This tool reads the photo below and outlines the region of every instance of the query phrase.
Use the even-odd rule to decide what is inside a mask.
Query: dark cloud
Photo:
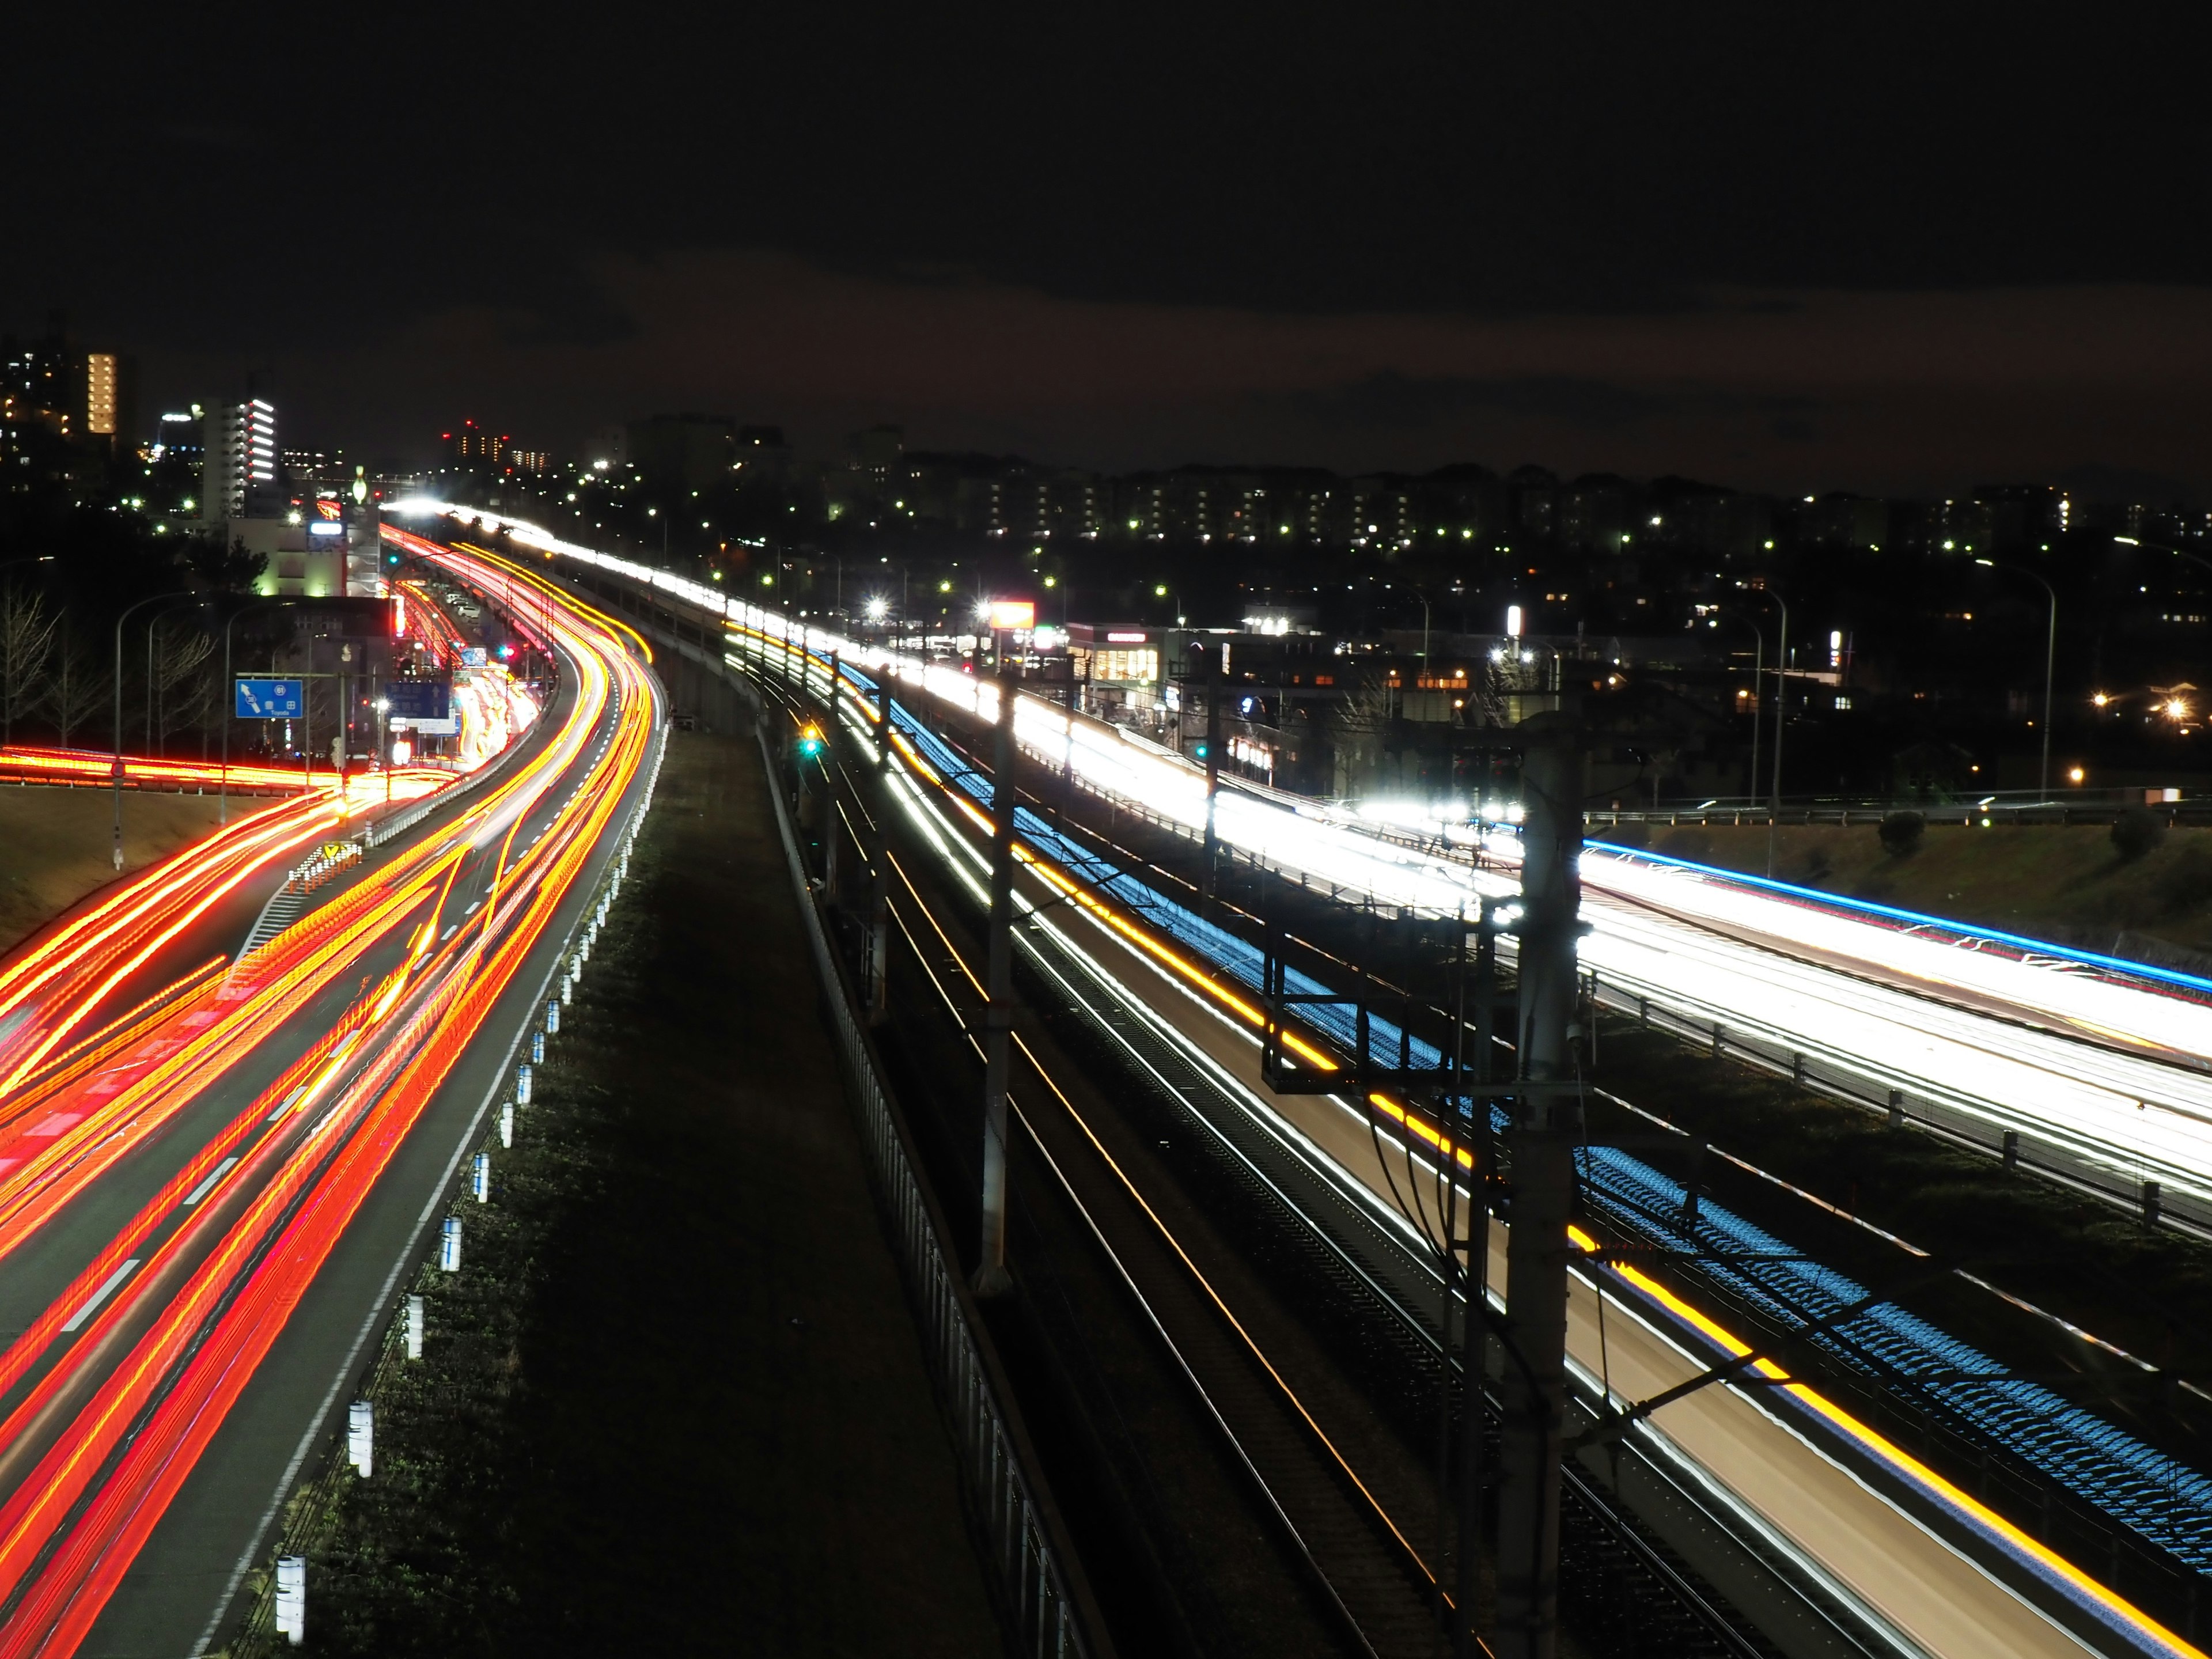
[[[395,0],[375,9],[119,2],[97,14],[46,7],[12,21],[9,166],[0,173],[0,327],[33,325],[58,304],[182,391],[264,364],[299,377],[284,395],[338,439],[381,445],[450,422],[456,398],[511,405],[511,426],[561,432],[666,400],[829,422],[867,406],[1042,447],[1078,428],[1125,453],[1175,429],[1250,454],[1303,433],[1309,453],[1396,443],[1554,444],[1715,474],[1757,465],[1775,445],[1839,477],[1878,465],[1847,404],[1875,405],[1916,382],[2018,447],[2011,471],[2089,454],[2159,471],[2171,446],[2114,401],[2117,447],[2083,424],[2145,354],[2115,334],[2109,359],[1999,328],[2025,294],[2212,289],[2212,218],[2188,209],[2212,155],[2189,10],[2138,0],[2045,17],[1955,0],[1867,0],[1849,12],[1732,0],[1671,9],[1578,0],[1521,9],[1431,0],[1031,5],[660,4],[610,11]],[[781,263],[805,280],[781,296],[800,322],[635,276]],[[920,294],[1003,306],[994,330],[961,312],[959,359],[902,331]],[[1307,338],[1318,318],[1340,325],[1322,362],[1246,355],[1223,384],[1218,337]],[[1084,316],[1139,330],[1127,363],[1062,365],[1074,396],[1044,391],[1052,349],[1099,349]],[[1909,301],[1916,363],[1835,295]],[[1464,325],[1520,330],[1449,358],[1423,358],[1407,340]],[[2082,395],[2019,398],[2021,365],[2056,354]],[[1753,325],[1764,352],[1708,364],[1679,349],[1701,328],[1739,342]]]
[[[1395,430],[1431,428],[1465,422],[1470,416],[1498,414],[1586,428],[1609,429],[1663,412],[1671,400],[1619,385],[1576,377],[1536,375],[1510,378],[1419,377],[1386,370],[1351,385],[1295,394],[1291,401],[1300,411],[1323,427],[1373,427]]]

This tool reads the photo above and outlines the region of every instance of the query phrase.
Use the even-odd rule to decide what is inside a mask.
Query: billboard
[[[1025,600],[994,600],[989,603],[988,612],[989,625],[993,630],[1018,630],[1030,629],[1035,625],[1035,602]]]
[[[298,718],[302,713],[302,679],[238,677],[234,682],[234,717],[243,719]]]

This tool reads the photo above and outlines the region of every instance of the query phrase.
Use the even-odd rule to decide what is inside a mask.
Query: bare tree
[[[109,692],[106,654],[88,646],[73,629],[62,627],[51,673],[46,676],[43,710],[57,727],[61,746],[68,747],[73,733],[98,715],[107,702]]]
[[[0,592],[0,744],[12,743],[14,726],[37,706],[42,696],[44,674],[53,651],[58,617],[47,615],[43,595],[34,592],[26,593],[11,584]]]
[[[170,734],[203,722],[210,707],[212,684],[208,665],[215,647],[210,636],[197,630],[188,634],[160,636],[155,650],[154,672],[156,747],[165,744]]]

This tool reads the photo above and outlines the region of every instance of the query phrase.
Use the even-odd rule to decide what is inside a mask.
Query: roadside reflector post
[[[427,1309],[424,1297],[420,1294],[410,1294],[406,1299],[404,1328],[404,1348],[406,1358],[410,1361],[419,1361],[422,1358],[427,1325]]]
[[[499,1121],[501,1143],[503,1148],[512,1148],[515,1112],[514,1103],[511,1100],[502,1103]]]
[[[533,1065],[544,1063],[545,1050],[545,1036],[543,1030],[532,1032],[530,1046],[531,1060]]]
[[[276,1623],[277,1632],[294,1646],[304,1641],[306,1613],[306,1562],[303,1556],[278,1557],[276,1565]]]
[[[546,1006],[544,1029],[548,1036],[557,1035],[560,1030],[562,1001],[556,998],[549,1000]]]
[[[520,1105],[526,1106],[532,1103],[532,1095],[533,1072],[531,1064],[524,1063],[517,1066],[515,1099]]]
[[[372,1478],[374,1456],[374,1407],[371,1401],[362,1400],[350,1402],[348,1418],[347,1452],[349,1463],[362,1479]]]
[[[441,1224],[439,1263],[441,1270],[448,1273],[457,1272],[461,1265],[462,1244],[462,1222],[459,1217],[447,1217]]]
[[[489,1153],[480,1152],[473,1156],[471,1170],[471,1194],[478,1204],[488,1203],[489,1195],[491,1161]]]

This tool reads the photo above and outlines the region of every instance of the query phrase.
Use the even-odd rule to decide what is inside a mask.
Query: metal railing
[[[762,738],[763,766],[811,957],[830,1011],[839,1062],[857,1118],[871,1176],[921,1332],[933,1382],[957,1449],[963,1491],[990,1568],[993,1590],[1013,1650],[1039,1659],[1109,1659],[1112,1652],[1035,1466],[1035,1455],[1012,1407],[1010,1391],[981,1329],[942,1213],[916,1173],[916,1158],[870,1041],[854,1012],[851,992],[817,908],[772,758]]]

